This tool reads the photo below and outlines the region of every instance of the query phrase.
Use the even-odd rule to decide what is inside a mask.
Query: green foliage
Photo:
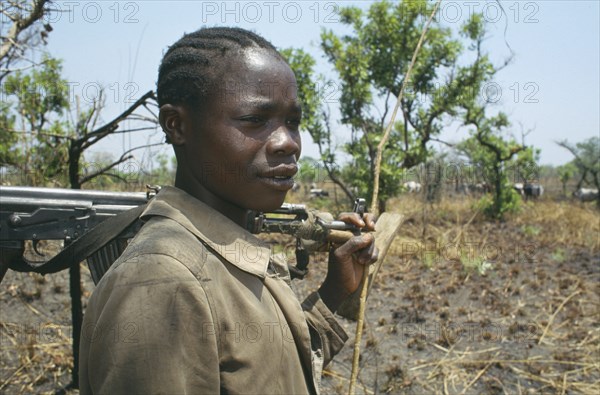
[[[431,10],[426,1],[416,1],[393,3],[384,1],[373,3],[366,15],[353,8],[344,8],[341,21],[352,27],[353,35],[336,36],[332,31],[323,31],[321,38],[321,47],[337,72],[341,87],[340,108],[343,123],[352,129],[352,141],[346,146],[346,150],[356,162],[357,167],[368,165],[373,168],[375,148],[380,138],[389,114],[389,107],[395,103],[395,96],[399,91],[422,29],[422,22]],[[412,78],[403,103],[404,120],[397,123],[390,138],[389,147],[393,147],[393,153],[387,150],[383,166],[392,169],[413,167],[427,158],[426,141],[441,130],[441,115],[452,112],[454,96],[451,90],[439,83],[445,69],[456,63],[462,45],[456,40],[452,39],[450,30],[435,24],[428,31],[428,38],[423,46],[414,69]],[[383,182],[390,189],[397,179],[389,179]],[[383,196],[396,193],[383,187]],[[394,174],[384,169],[382,174]],[[368,180],[372,184],[372,173]]]
[[[84,108],[77,108],[76,115],[71,113],[68,83],[61,75],[62,71],[61,61],[44,54],[42,62],[26,72],[20,71],[12,72],[5,78],[1,94],[6,99],[0,106],[0,167],[4,173],[11,174],[9,182],[14,182],[21,185],[53,186],[77,188],[130,159],[133,155],[127,155],[131,150],[112,162],[108,161],[86,164],[84,160],[84,152],[97,142],[114,132],[122,121],[132,114],[134,110],[153,98],[151,91],[147,93],[123,114],[101,128],[97,125],[103,105],[102,94],[91,106]],[[129,182],[130,175],[121,175],[116,170],[96,182],[101,187],[110,187],[116,178]],[[128,130],[119,130],[120,134],[142,128]]]
[[[322,142],[325,137],[322,116],[320,90],[324,81],[323,76],[314,74],[315,61],[311,56],[301,49],[284,49],[279,52],[285,57],[296,76],[298,84],[298,94],[302,104],[302,129],[310,133],[315,142]]]
[[[472,16],[462,28],[461,33],[468,38],[473,41],[477,41],[480,36],[482,36],[485,31],[484,22],[482,15],[478,14],[473,14]]]
[[[9,165],[16,165],[18,162],[20,157],[19,152],[17,149],[18,135],[14,132],[15,126],[15,116],[10,112],[11,105],[3,100],[0,104],[0,164]]]
[[[318,182],[323,180],[322,168],[319,161],[313,158],[309,157],[302,157],[299,162],[299,169],[298,178],[300,182],[308,185],[314,182]]]
[[[539,165],[539,162],[541,150],[530,146],[521,146],[513,139],[508,143],[512,145],[512,149],[517,152],[511,160],[507,161],[509,170],[512,171],[513,181],[515,182],[532,183],[539,182],[545,175],[547,168]]]
[[[92,153],[81,170],[83,175],[92,174],[114,162],[114,158],[112,154],[104,152],[99,152],[97,153]],[[97,176],[92,182],[94,189],[105,190],[115,190],[120,179],[112,172]]]
[[[563,248],[557,248],[551,255],[552,260],[557,261],[555,262],[561,263],[565,262],[567,258],[566,250]]]
[[[483,276],[485,276],[487,271],[493,269],[493,264],[485,260],[482,256],[478,256],[470,257],[466,254],[462,254],[460,259],[462,264],[465,271],[470,274],[474,273],[478,273]]]
[[[531,225],[525,225],[521,227],[522,232],[527,236],[531,237],[532,236],[536,236],[541,232],[541,228],[537,227],[539,226]]]
[[[595,168],[596,170],[600,170],[600,137],[594,136],[582,142],[575,144],[579,154],[578,156],[580,161],[585,164],[590,168]]]
[[[559,179],[562,185],[562,189],[563,195],[567,195],[567,183],[576,175],[578,170],[576,166],[572,161],[568,163],[560,166],[556,169],[558,174]]]
[[[565,140],[557,143],[571,152],[575,158],[572,163],[577,169],[581,177],[577,186],[579,187],[584,184],[600,189],[600,137],[595,136],[574,145]],[[600,207],[600,198],[598,201]]]
[[[320,212],[324,212],[333,214],[335,216],[339,214],[340,210],[336,208],[335,202],[331,198],[318,197],[310,199],[310,208]]]
[[[28,74],[18,71],[6,78],[6,82],[3,87],[6,94],[15,96],[17,100],[16,105],[17,110],[30,125],[31,129],[42,129],[45,123],[49,122],[49,117],[54,114],[61,115],[69,108],[68,99],[68,85],[66,80],[61,77],[62,65],[60,60],[50,58],[46,55],[43,60],[41,69],[34,69]]]
[[[156,185],[164,186],[169,185],[173,185],[175,181],[175,175],[176,161],[175,156],[171,157],[171,161],[169,164],[169,156],[165,154],[160,154],[156,156],[156,160],[158,167],[153,170],[149,178],[151,180],[151,184]]]
[[[490,219],[503,219],[505,214],[518,212],[520,205],[521,197],[513,188],[513,181],[510,175],[518,174],[527,181],[532,179],[536,166],[537,159],[539,152],[530,147],[522,147],[512,139],[505,137],[504,127],[508,125],[504,115],[500,113],[499,117],[483,118],[477,122],[479,127],[471,132],[471,137],[460,143],[457,147],[462,153],[468,157],[470,162],[483,170],[483,177],[492,189],[492,195],[482,197],[476,207],[484,213]],[[515,160],[510,159],[516,156]]]
[[[342,188],[351,202],[354,198],[351,191],[340,181],[340,170],[335,153],[335,148],[332,143],[332,137],[328,122],[329,118],[328,111],[322,104],[325,99],[323,95],[328,93],[328,87],[332,86],[331,81],[327,81],[322,75],[317,75],[314,70],[315,62],[313,58],[301,49],[285,49],[280,52],[285,57],[296,76],[298,87],[298,94],[303,106],[303,114],[300,128],[310,134],[313,141],[317,144],[319,149],[321,166],[317,162],[311,163],[312,169],[308,169],[306,165],[301,173],[314,178],[308,182],[324,180],[324,173],[327,173],[327,177]]]
[[[331,142],[331,137],[327,130],[325,123],[324,114],[325,110],[322,105],[323,98],[322,95],[324,87],[331,82],[325,80],[324,76],[316,74],[314,70],[315,61],[311,56],[301,49],[285,49],[280,52],[287,60],[290,66],[295,73],[298,85],[298,94],[302,104],[303,113],[300,128],[310,134],[314,142],[318,144],[321,151],[321,160],[326,164],[331,164],[335,163],[336,159],[333,151],[329,149]]]
[[[364,196],[371,196],[374,180],[376,149],[390,116],[390,111],[395,102],[422,31],[423,23],[431,13],[433,5],[424,0],[400,2],[381,1],[372,3],[367,12],[355,7],[340,8],[340,22],[350,30],[349,34],[339,35],[330,30],[324,30],[321,35],[321,48],[336,74],[335,86],[338,86],[341,121],[349,135],[343,148],[352,160],[341,173],[344,182]],[[447,117],[457,117],[460,108],[471,105],[482,79],[495,71],[485,58],[469,65],[459,59],[466,54],[459,37],[454,37],[451,29],[442,27],[436,20],[431,25],[414,67],[411,79],[401,104],[399,119],[395,124],[384,152],[380,181],[380,211],[384,211],[385,200],[398,193],[404,171],[425,162],[431,154],[427,144],[443,129]],[[327,121],[327,112],[319,101],[319,94],[313,90],[326,81],[322,76],[315,76],[313,59],[299,49],[284,52],[297,76],[300,93],[307,109],[305,127],[320,147],[322,159],[326,166],[336,163],[331,133]],[[484,32],[483,18],[475,15],[461,30],[472,51],[478,50],[477,40]]]
[[[65,168],[68,161],[68,146],[64,144],[63,138],[71,134],[68,124],[62,120],[65,114],[69,110],[68,89],[67,81],[61,77],[62,68],[61,61],[45,55],[40,68],[36,68],[26,73],[19,71],[7,76],[2,87],[2,95],[7,99],[0,109],[0,122],[2,137],[0,137],[0,166],[10,166],[19,168],[24,177],[24,182],[34,185],[43,185],[47,184],[60,185],[66,182]]]
[[[435,256],[431,254],[424,254],[422,261],[423,267],[429,270],[432,270],[435,264],[437,263],[436,260]]]
[[[489,103],[477,98],[467,98],[460,103],[464,116],[464,124],[470,128],[470,137],[458,145],[457,149],[467,157],[471,163],[483,169],[484,179],[489,185],[493,193],[491,197],[486,196],[479,201],[477,205],[479,209],[483,211],[488,218],[499,220],[503,219],[506,213],[518,211],[520,200],[519,195],[513,190],[512,185],[516,178],[523,182],[529,182],[536,181],[539,175],[538,168],[536,164],[539,158],[539,150],[519,144],[508,132],[510,125],[507,115],[501,112],[493,116],[488,115],[486,110]],[[457,80],[466,82],[477,92],[482,91],[486,83],[492,80],[497,70],[481,48],[486,32],[483,20],[480,15],[473,14],[462,30],[463,35],[474,41],[472,48],[476,51],[476,58],[471,67],[459,69],[459,76]],[[510,174],[517,176],[511,179]]]
[[[99,98],[86,108],[77,107],[75,115],[71,113],[68,82],[61,77],[62,69],[61,61],[43,53],[41,60],[32,49],[38,49],[53,28],[42,20],[51,11],[47,0],[9,2],[10,6],[2,13],[11,21],[0,28],[6,41],[2,45],[0,56],[0,95],[3,99],[0,103],[0,175],[9,182],[24,185],[34,185],[69,186],[76,189],[118,165],[132,158],[130,149],[118,159],[103,166],[95,166],[95,171],[90,172],[83,160],[84,152],[105,137],[114,133],[122,121],[131,117],[137,108],[144,107],[155,99],[152,92],[147,92],[122,114],[102,127],[97,127],[104,103],[101,89]],[[137,128],[128,130],[119,130],[119,134],[153,128]],[[157,124],[152,117],[138,117],[145,122]],[[110,183],[109,178],[105,177],[98,183]],[[21,67],[28,63],[32,67]]]
[[[521,207],[521,198],[516,192],[508,187],[501,189],[500,199],[497,198],[493,195],[486,195],[479,199],[475,204],[475,208],[483,213],[487,218],[494,219],[503,219],[505,214],[512,213],[517,213]]]
[[[373,195],[373,174],[374,158],[371,157],[372,148],[368,145],[363,144],[359,141],[355,141],[348,143],[345,147],[347,152],[352,155],[352,161],[344,167],[342,171],[343,178],[356,191],[358,196],[367,196],[369,197]],[[402,160],[403,152],[396,148],[400,145],[398,134],[392,133],[385,147],[386,154],[383,159],[381,164],[380,183],[380,199],[384,201],[391,197],[397,195],[400,191],[404,177],[404,170],[402,167]],[[382,135],[373,135],[371,139],[372,145],[376,147],[379,143]]]

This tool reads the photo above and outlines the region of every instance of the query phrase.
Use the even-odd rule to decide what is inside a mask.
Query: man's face
[[[295,77],[288,65],[264,50],[252,49],[244,51],[240,57],[228,65],[222,86],[217,88],[214,97],[209,97],[202,112],[191,109],[192,131],[184,147],[186,160],[194,179],[219,199],[245,209],[268,211],[279,207],[283,202],[286,194],[293,186],[293,177],[298,171],[297,163],[301,149],[299,126],[301,115],[301,107],[297,97],[297,87]]]

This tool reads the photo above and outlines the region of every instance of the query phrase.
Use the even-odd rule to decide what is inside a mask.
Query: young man
[[[292,185],[301,148],[300,133],[301,109],[293,71],[270,43],[248,31],[230,28],[209,28],[188,34],[167,50],[160,68],[157,90],[161,125],[173,147],[178,161],[175,188],[165,188],[153,199],[141,217],[147,222],[122,255],[101,280],[89,302],[84,319],[80,358],[80,393],[178,393],[276,393],[281,394],[318,393],[321,370],[341,348],[347,337],[332,315],[343,300],[358,287],[364,268],[377,259],[372,234],[356,236],[330,252],[328,273],[321,287],[300,304],[292,291],[286,264],[270,254],[269,246],[245,230],[249,214],[279,208]],[[349,213],[340,218],[366,230],[375,228],[372,217]]]

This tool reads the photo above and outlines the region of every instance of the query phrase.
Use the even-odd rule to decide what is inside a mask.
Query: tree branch
[[[153,91],[149,91],[138,99],[135,103],[122,113],[111,121],[98,129],[89,133],[85,136],[77,140],[78,144],[84,149],[89,147],[116,130],[121,122],[134,112],[137,108],[143,105],[147,100],[155,97]]]
[[[403,93],[410,78],[411,73],[416,61],[418,53],[425,39],[426,34],[429,27],[442,0],[438,0],[434,5],[433,10],[424,27],[414,52],[399,93],[398,98],[390,119],[383,136],[377,147],[375,166],[373,193],[371,204],[371,212],[376,214],[379,212],[378,205],[379,186],[380,182],[379,177],[381,169],[381,162],[384,148],[393,127],[398,110],[402,102]],[[353,389],[351,384],[351,394]],[[353,377],[355,381],[357,377]]]
[[[133,155],[122,155],[118,160],[89,175],[82,177],[79,181],[80,185],[82,185],[101,175],[103,175],[109,170],[121,163],[125,162],[125,161],[130,159],[133,158]],[[106,174],[109,175],[111,174]]]
[[[443,144],[449,147],[454,148],[455,148],[456,144],[450,143],[436,138],[430,137],[429,140],[430,141],[438,142]]]
[[[44,7],[48,0],[34,0],[32,3],[33,6],[30,13],[25,18],[13,17],[15,18],[10,18],[13,22],[6,35],[0,48],[0,61],[1,61],[8,57],[10,51],[18,45],[18,36],[25,30],[38,20],[42,18],[44,11]]]
[[[329,177],[335,184],[339,186],[348,198],[351,204],[353,202],[355,197],[345,184],[336,176],[334,169],[331,168],[328,160],[323,160],[324,153],[322,144],[321,139],[317,139],[317,144],[320,156],[326,171]],[[329,121],[329,114],[323,110],[322,114],[325,121],[325,126],[327,130],[327,135],[331,137],[331,131]],[[331,147],[331,144],[329,140],[329,147]]]

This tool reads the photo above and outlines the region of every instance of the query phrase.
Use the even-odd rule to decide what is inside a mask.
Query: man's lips
[[[258,175],[261,178],[273,178],[278,179],[291,178],[295,176],[298,171],[297,165],[293,164],[282,164],[275,167],[259,172]]]
[[[258,173],[257,175],[260,180],[269,186],[277,190],[286,191],[292,188],[294,184],[294,180],[293,178],[298,171],[298,167],[295,165],[283,164]]]

